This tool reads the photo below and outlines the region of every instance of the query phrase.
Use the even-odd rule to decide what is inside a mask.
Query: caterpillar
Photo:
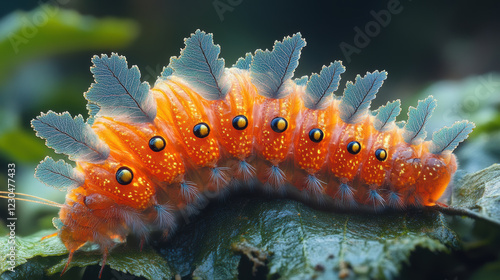
[[[443,194],[457,168],[456,158],[452,152],[472,131],[474,124],[467,121],[457,122],[434,133],[427,142],[425,127],[436,105],[436,100],[430,96],[409,109],[408,122],[395,122],[401,111],[399,100],[390,102],[374,111],[369,111],[371,102],[387,77],[386,71],[374,71],[347,83],[342,97],[334,95],[345,69],[340,60],[324,66],[318,74],[292,79],[301,53],[306,43],[299,32],[276,43],[272,50],[257,50],[254,54],[248,53],[228,69],[220,55],[220,46],[214,44],[212,35],[198,30],[187,39],[179,57],[172,57],[152,87],[141,79],[137,65],[129,68],[125,58],[114,53],[93,57],[91,70],[96,80],[85,94],[89,116],[86,120],[80,115],[73,117],[67,112],[61,114],[50,111],[32,119],[32,127],[48,146],[76,161],[76,166],[47,157],[36,167],[35,176],[45,184],[67,192],[65,203],[60,206],[59,218],[53,219],[59,237],[69,251],[66,270],[75,252],[88,242],[98,244],[103,254],[101,273],[110,250],[132,233],[146,241],[151,230],[165,231],[165,236],[176,228],[176,213],[182,210],[194,211],[207,192],[219,194],[235,185],[257,182],[271,192],[285,192],[290,186],[317,203],[333,203],[343,209],[366,208],[375,209],[433,206]]]

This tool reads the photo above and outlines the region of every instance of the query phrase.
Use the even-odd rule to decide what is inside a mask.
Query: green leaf
[[[454,191],[451,205],[455,207],[461,207],[473,210],[477,212],[482,216],[497,222],[500,223],[500,164],[494,164],[491,166],[475,173],[468,174],[461,179]]]
[[[135,246],[120,246],[112,251],[107,260],[106,265],[109,265],[112,269],[140,277],[144,277],[148,279],[168,279],[172,277],[173,273],[167,262],[150,247],[145,248],[141,251]],[[84,267],[101,263],[102,255],[99,251],[93,251],[89,252],[82,252],[75,256],[69,266],[68,269],[72,267]],[[50,275],[61,272],[66,264],[67,260],[65,257],[58,263],[46,270],[49,276]]]
[[[16,241],[15,266],[26,263],[31,258],[39,256],[58,256],[65,255],[68,253],[66,249],[59,239],[60,238],[50,238],[40,241],[42,237],[53,233],[55,231],[42,231],[29,237],[22,237],[16,236]],[[0,255],[2,256],[0,260],[0,273],[5,272],[12,264],[8,263],[11,244],[9,242],[9,237],[0,237]]]
[[[116,49],[124,46],[131,42],[138,34],[138,27],[135,21],[111,18],[98,19],[88,16],[83,16],[74,11],[63,9],[56,6],[42,5],[30,12],[16,11],[5,17],[0,23],[0,62],[0,76],[4,80],[14,67],[25,61],[38,57],[57,54],[79,50],[96,49]]]
[[[268,278],[279,277],[283,279],[308,279],[316,277],[327,279],[337,278],[344,273],[355,276],[366,276],[372,278],[390,278],[398,275],[403,263],[407,262],[412,251],[418,246],[434,252],[447,250],[457,246],[458,242],[454,233],[446,225],[442,215],[436,212],[394,213],[365,215],[357,214],[339,214],[314,210],[300,202],[283,200],[268,201],[251,199],[228,203],[215,209],[211,207],[193,222],[182,228],[169,243],[161,249],[162,254],[181,276],[191,275],[203,279],[230,279],[237,278],[241,255],[245,255],[245,248],[253,248],[253,255],[267,255]]]
[[[22,237],[16,236],[16,250],[15,271],[19,269],[24,273],[21,275],[29,275],[37,272],[42,266],[46,275],[50,275],[60,273],[66,264],[68,252],[58,237],[47,239],[40,241],[41,237],[48,235],[55,231],[43,231],[28,237]],[[173,276],[173,272],[163,258],[155,252],[152,248],[148,247],[141,251],[135,246],[119,246],[113,250],[108,258],[106,265],[109,265],[112,269],[138,276],[142,276],[151,279],[168,279]],[[68,269],[72,267],[83,267],[100,263],[103,255],[97,250],[90,250],[96,246],[91,246],[86,249],[92,251],[80,251],[76,253]],[[0,240],[0,251],[1,255],[0,274],[6,272],[10,265],[6,259],[9,252],[8,237],[2,237]],[[27,263],[24,267],[19,268],[19,265]],[[36,258],[40,256],[52,258]]]

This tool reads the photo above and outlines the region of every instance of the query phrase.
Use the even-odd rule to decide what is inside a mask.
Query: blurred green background
[[[40,113],[51,110],[87,116],[83,94],[94,80],[89,70],[91,57],[96,54],[116,52],[126,56],[130,65],[137,65],[141,70],[143,79],[153,84],[156,78],[172,56],[178,55],[184,39],[198,28],[214,34],[214,41],[222,46],[221,56],[226,59],[226,66],[230,66],[240,57],[259,48],[272,48],[274,41],[300,31],[307,41],[295,76],[299,77],[320,71],[321,67],[335,60],[342,60],[347,69],[341,84],[354,79],[356,74],[376,70],[388,70],[389,77],[373,104],[374,108],[398,97],[403,101],[403,112],[399,119],[406,119],[407,107],[431,93],[438,99],[438,108],[429,129],[429,135],[438,128],[466,118],[476,122],[478,127],[468,144],[462,146],[458,152],[464,171],[476,171],[498,161],[500,153],[499,148],[489,144],[499,140],[500,75],[496,72],[500,71],[500,3],[496,1],[409,1],[261,1],[239,0],[139,1],[55,0],[51,1],[3,1],[0,12],[0,156],[2,187],[7,180],[7,163],[16,163],[16,186],[18,191],[62,202],[64,194],[43,185],[33,178],[35,165],[47,155],[63,159],[44,146],[44,140],[36,138],[29,121]],[[54,216],[57,209],[20,202],[17,209],[19,235],[29,234],[42,227],[51,228],[50,217]],[[5,201],[1,200],[0,205],[5,210]],[[3,219],[6,211],[0,211]]]

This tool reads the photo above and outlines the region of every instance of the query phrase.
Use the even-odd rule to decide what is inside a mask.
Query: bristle
[[[117,211],[124,221],[125,223],[135,235],[141,238],[147,238],[149,230],[148,229],[145,223],[145,220],[141,213],[140,213],[133,209],[128,207],[122,207],[119,209],[117,209]]]
[[[156,210],[156,217],[154,221],[154,223],[159,229],[164,230],[169,229],[173,226],[175,222],[175,218],[173,213],[174,209],[169,203],[165,204],[159,205],[161,204],[154,205],[154,209]]]
[[[214,184],[216,186],[217,190],[219,190],[227,185],[229,181],[229,179],[225,171],[229,170],[229,168],[225,167],[213,167],[215,168],[211,168],[210,177],[210,182]]]
[[[388,205],[392,207],[393,208],[400,209],[404,209],[404,204],[400,194],[396,192],[389,192],[388,199]]]
[[[180,183],[181,190],[181,194],[184,199],[188,204],[199,197],[199,191],[194,182],[188,181],[184,181]]]
[[[268,170],[268,178],[267,183],[269,183],[272,187],[276,188],[281,189],[285,183],[286,179],[285,178],[285,174],[278,166],[274,165],[272,165]]]
[[[385,206],[385,202],[384,198],[380,195],[376,189],[372,189],[368,191],[368,199],[373,205],[375,209],[379,207],[383,207]]]
[[[247,183],[253,178],[255,177],[256,168],[244,160],[242,160],[238,162],[238,174],[240,174],[243,178],[243,180]]]
[[[356,207],[357,204],[355,199],[354,198],[354,192],[353,188],[348,185],[344,183],[342,183],[339,187],[338,192],[337,190],[336,196],[339,200],[338,202],[342,205],[347,205],[350,207]]]
[[[310,193],[315,194],[322,194],[324,190],[324,187],[326,184],[327,183],[319,179],[314,175],[313,174],[309,174],[306,179],[306,188]]]

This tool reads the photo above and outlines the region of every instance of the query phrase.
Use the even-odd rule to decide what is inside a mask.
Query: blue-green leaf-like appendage
[[[396,117],[400,114],[401,110],[401,103],[399,99],[392,102],[388,102],[385,106],[381,106],[378,110],[373,124],[375,129],[382,132],[391,129],[392,125],[395,121]]]
[[[423,100],[418,102],[417,108],[411,107],[409,108],[408,117],[409,115],[408,121],[404,127],[404,130],[402,134],[405,142],[413,145],[417,145],[426,139],[427,132],[425,131],[425,127],[429,120],[434,110],[437,105],[436,99],[434,99],[432,95]]]
[[[304,103],[305,106],[310,109],[324,109],[328,107],[331,103],[333,99],[333,92],[337,90],[339,83],[340,79],[340,75],[345,72],[345,68],[340,61],[336,61],[327,67],[324,65],[319,75],[314,73],[307,84],[306,93],[303,97]]]
[[[276,42],[272,51],[267,51],[257,50],[255,54],[250,68],[251,81],[257,88],[259,94],[268,98],[278,99],[283,98],[290,94],[293,89],[293,84],[291,80],[293,76],[294,71],[298,65],[298,61],[300,57],[301,49],[307,44],[299,32],[291,37],[285,37],[283,42]]]
[[[85,162],[100,163],[107,159],[110,151],[109,147],[102,141],[98,137],[96,133],[91,129],[90,125],[86,123],[81,115],[76,116],[74,120],[68,112],[57,114],[50,110],[47,114],[43,114],[32,120],[31,124],[35,131],[37,136],[46,139],[46,145],[54,149],[56,153],[63,153],[69,156],[70,160],[87,161]]]
[[[169,65],[165,67],[164,67],[161,74],[161,78],[164,79],[168,78],[169,76],[173,75],[174,70],[172,69],[170,65]]]
[[[94,74],[95,82],[85,94],[88,101],[97,104],[100,108],[97,116],[107,116],[123,122],[152,122],[156,115],[156,104],[154,99],[149,90],[150,88],[147,82],[141,83],[139,70],[136,65],[129,69],[125,58],[114,53],[109,57],[103,54],[101,57],[95,56],[92,59],[94,65],[90,70]]]
[[[175,57],[171,58],[170,65],[173,69],[176,76],[180,77],[187,81],[189,85],[194,87],[201,96],[208,100],[223,100],[229,91],[231,84],[225,69],[224,59],[218,58],[220,51],[220,46],[213,43],[213,38],[212,34],[207,34],[202,31],[198,30],[189,38],[185,39],[185,48],[182,50],[179,58]]]
[[[382,72],[376,71],[375,72],[366,74],[362,79],[360,75],[357,75],[355,83],[349,82],[347,84],[342,97],[339,109],[341,118],[344,122],[352,124],[360,122],[367,113],[372,100],[375,98],[376,94],[386,78],[387,78],[387,72],[383,71]]]
[[[298,78],[294,79],[295,84],[298,86],[306,86],[308,81],[308,77],[309,76],[305,75],[300,78]]]
[[[43,183],[49,186],[56,188],[60,190],[65,190],[69,188],[75,188],[83,185],[85,179],[83,174],[75,170],[71,165],[67,163],[62,160],[55,162],[52,158],[47,156],[37,167],[35,171],[35,177]]]
[[[86,107],[89,112],[89,119],[88,117],[87,122],[89,125],[93,125],[96,116],[100,109],[99,105],[98,105],[94,103],[88,103],[86,106]]]
[[[467,121],[455,122],[451,127],[445,127],[434,133],[432,137],[432,141],[430,146],[429,151],[434,154],[440,154],[446,151],[452,152],[458,146],[460,142],[464,141],[472,131],[475,126],[474,123]]]
[[[232,66],[239,69],[246,70],[250,69],[250,66],[252,62],[253,57],[251,53],[246,53],[245,57],[239,58],[235,64]]]

